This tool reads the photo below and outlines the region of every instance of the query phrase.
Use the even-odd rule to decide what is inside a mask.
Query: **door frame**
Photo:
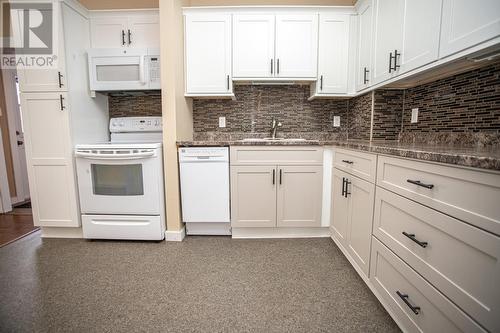
[[[18,138],[16,130],[21,123],[21,119],[16,86],[15,82],[17,74],[16,70],[10,70],[2,69],[2,75],[6,110],[5,110],[7,117],[10,142],[10,148],[13,166],[14,176],[14,180],[16,191],[16,196],[11,197],[12,204],[24,202],[30,198],[29,187],[28,183],[26,158],[25,156],[21,156],[17,145]]]
[[[0,213],[4,213],[8,212],[12,210],[9,185],[8,183],[6,165],[5,160],[4,149],[2,141],[0,140]],[[0,138],[1,138],[2,131],[0,127]],[[0,106],[0,113],[2,111]]]

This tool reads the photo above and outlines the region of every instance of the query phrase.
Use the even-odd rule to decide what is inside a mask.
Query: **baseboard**
[[[181,242],[185,237],[186,235],[185,228],[184,226],[181,230],[177,231],[168,231],[170,230],[165,231],[165,240],[168,241],[172,241]]]
[[[232,238],[241,239],[252,238],[307,238],[330,237],[330,231],[328,227],[321,227],[299,228],[260,228],[232,227]]]
[[[81,227],[76,228],[66,227],[41,227],[41,237],[44,238],[83,238],[83,232]]]

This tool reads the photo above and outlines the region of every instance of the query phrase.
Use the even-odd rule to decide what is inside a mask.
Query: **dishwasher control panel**
[[[179,162],[188,162],[219,161],[229,161],[229,151],[228,147],[180,147],[179,150]]]

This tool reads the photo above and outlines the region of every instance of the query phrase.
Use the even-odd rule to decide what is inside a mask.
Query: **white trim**
[[[260,228],[232,227],[232,238],[238,239],[269,238],[309,238],[330,237],[330,229],[327,227],[294,228]]]
[[[44,238],[83,238],[83,232],[81,226],[80,228],[64,227],[41,227],[41,237]]]
[[[186,235],[185,231],[185,227],[184,226],[181,230],[177,231],[165,231],[165,240],[168,241],[173,241],[180,242],[184,239]]]

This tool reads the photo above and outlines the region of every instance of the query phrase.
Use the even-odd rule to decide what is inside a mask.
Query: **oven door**
[[[77,149],[75,153],[77,161],[77,173],[79,188],[81,211],[85,214],[120,214],[159,215],[163,200],[163,177],[161,153],[160,149],[123,149],[83,150]]]

